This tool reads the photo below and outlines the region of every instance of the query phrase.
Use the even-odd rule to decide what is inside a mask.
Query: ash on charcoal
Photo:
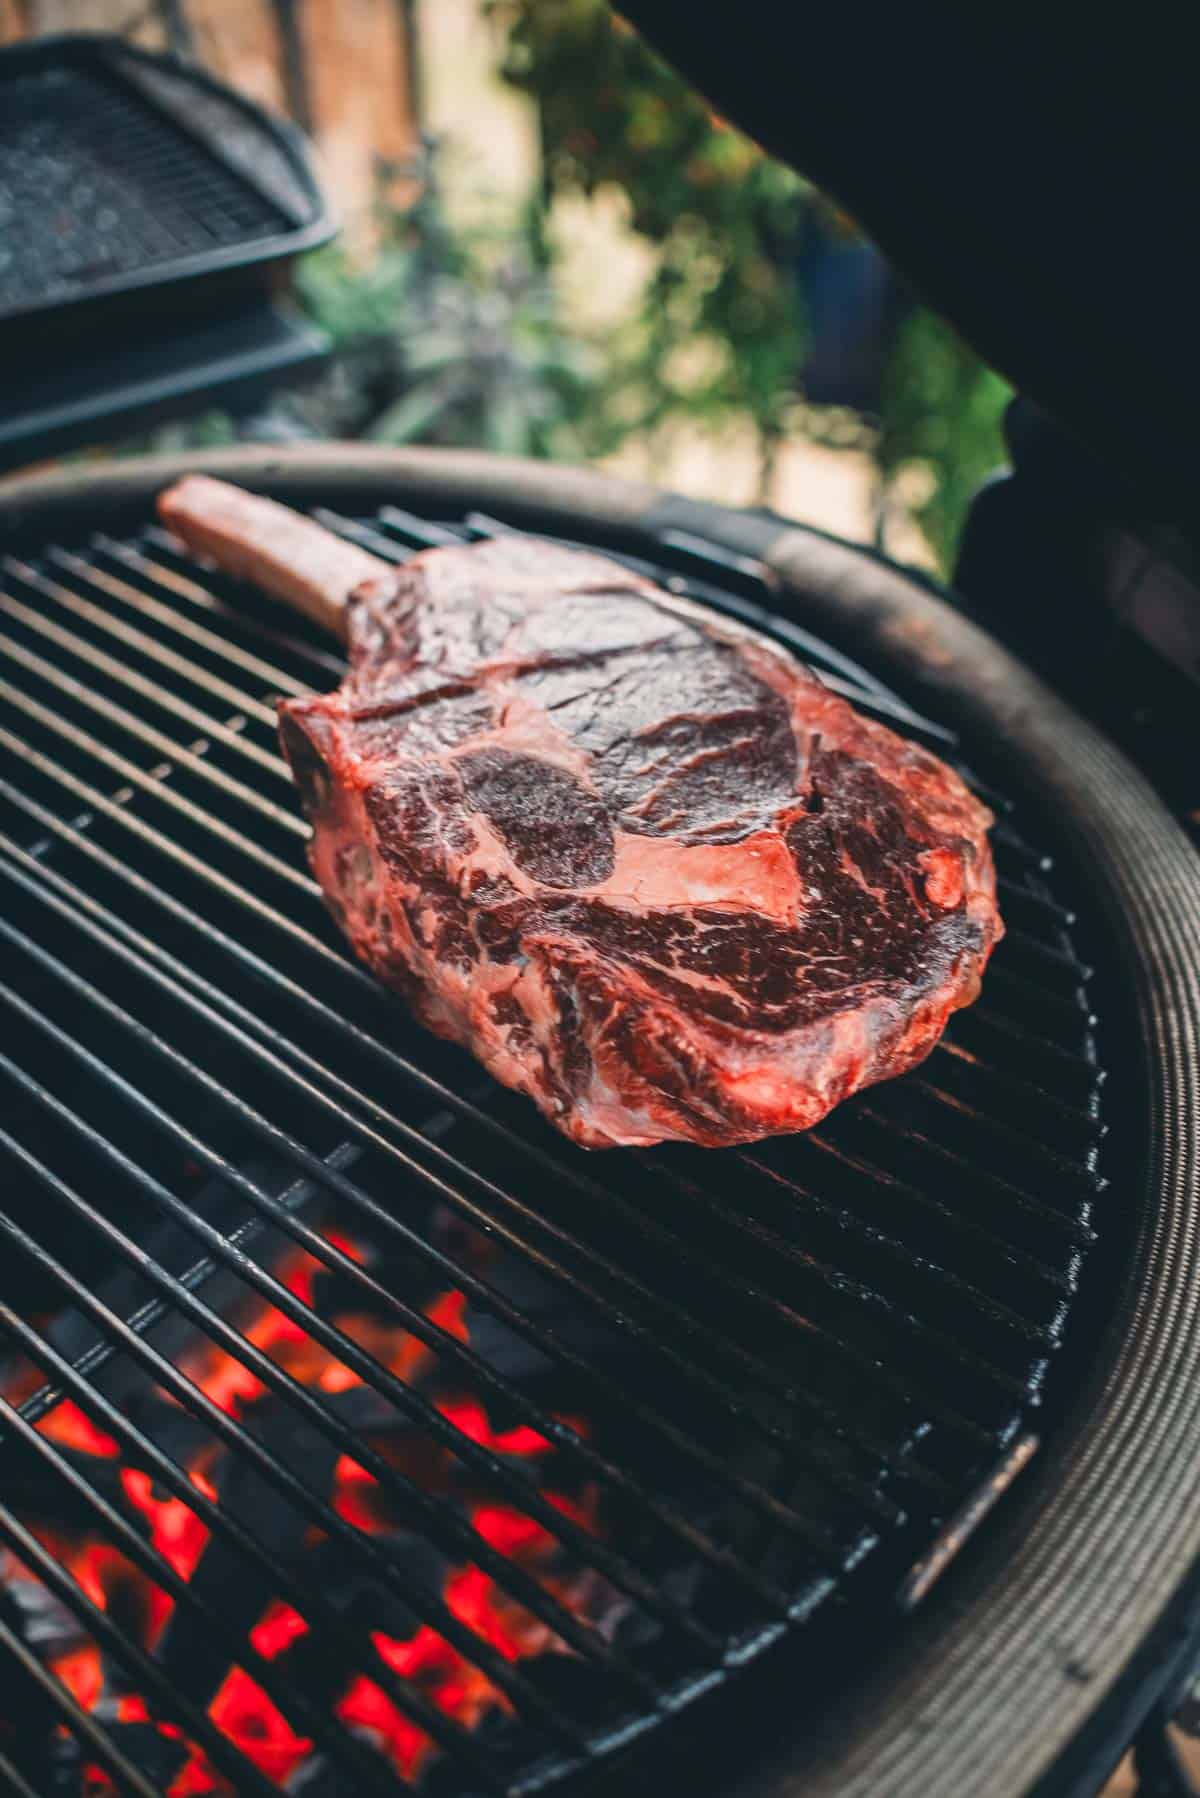
[[[39,1581],[30,1577],[14,1577],[0,1588],[0,1616],[42,1660],[49,1660],[70,1652],[84,1644],[87,1638],[79,1621],[67,1607]]]
[[[0,1727],[0,1747],[39,1798],[81,1798],[83,1756],[76,1739],[58,1731],[59,1713],[34,1680],[19,1665],[7,1659]],[[78,1624],[52,1596],[30,1581],[20,1580],[0,1589],[0,1623],[44,1659],[80,1646],[83,1640]]]
[[[350,1776],[321,1753],[315,1753],[301,1765],[287,1782],[286,1789],[291,1798],[357,1798]],[[376,1752],[365,1731],[355,1731],[362,1745],[370,1752]],[[461,1785],[454,1798],[475,1798],[474,1794],[464,1792]],[[397,1781],[397,1798],[406,1793],[409,1789]],[[379,1755],[381,1768],[386,1769],[386,1761]],[[423,1782],[419,1789],[424,1798]]]

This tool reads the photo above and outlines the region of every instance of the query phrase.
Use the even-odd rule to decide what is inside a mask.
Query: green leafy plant
[[[983,479],[1005,459],[1001,420],[1012,390],[1002,378],[986,366],[953,329],[931,312],[918,308],[902,324],[888,365],[882,411],[874,451],[886,505],[895,499],[907,476],[916,473],[921,491],[907,506],[925,535],[942,569],[949,571],[970,501]]]
[[[768,495],[774,454],[783,435],[801,418],[808,434],[828,444],[867,443],[878,467],[882,519],[899,507],[910,511],[944,568],[949,566],[968,501],[980,478],[1002,459],[999,419],[1008,389],[940,319],[922,309],[909,313],[892,347],[879,414],[848,433],[845,421],[803,406],[803,363],[808,340],[803,296],[793,271],[806,219],[823,204],[800,179],[713,115],[703,100],[599,0],[487,0],[489,13],[503,32],[502,71],[537,103],[549,195],[617,187],[625,194],[632,227],[657,246],[660,255],[637,316],[613,344],[605,401],[610,416],[641,432],[689,421],[711,427],[734,417],[751,420],[759,439],[761,491]],[[919,499],[907,499],[914,471],[925,477]],[[704,348],[701,357],[682,354],[688,345]]]
[[[502,73],[534,101],[542,142],[543,188],[520,213],[498,211],[467,231],[450,231],[441,205],[437,156],[429,154],[421,202],[403,213],[381,199],[375,257],[366,267],[335,245],[308,258],[298,271],[301,303],[334,340],[332,364],[319,379],[247,425],[216,415],[156,432],[152,445],[202,445],[265,429],[389,442],[483,446],[506,454],[603,458],[631,437],[662,449],[671,434],[751,426],[758,451],[760,497],[770,499],[775,453],[789,434],[869,452],[878,471],[881,543],[897,514],[916,522],[943,567],[949,568],[967,504],[979,481],[1002,457],[998,423],[1008,390],[944,324],[926,311],[909,311],[892,345],[878,414],[867,418],[809,405],[802,386],[809,333],[798,270],[805,230],[830,214],[808,185],[718,118],[601,0],[482,0],[496,28]],[[554,200],[614,191],[621,193],[632,229],[653,249],[650,273],[631,315],[591,342],[566,327],[558,301]]]
[[[239,433],[346,437],[395,444],[421,443],[483,447],[504,454],[583,458],[606,441],[595,425],[604,410],[595,400],[603,365],[595,350],[562,327],[553,277],[553,258],[543,236],[539,204],[530,204],[517,222],[501,218],[463,234],[448,231],[432,178],[419,205],[403,213],[381,204],[376,254],[365,266],[335,244],[316,252],[299,265],[296,291],[306,313],[333,341],[330,365],[316,380],[278,400],[264,413],[241,425],[219,413],[160,429],[123,445],[123,449],[202,447],[236,438]]]
[[[711,427],[749,418],[758,436],[764,485],[794,402],[806,340],[802,298],[787,259],[800,221],[805,185],[723,122],[600,0],[488,0],[488,13],[503,33],[502,73],[537,102],[548,194],[592,194],[610,185],[627,195],[632,227],[658,247],[658,258],[636,316],[607,344],[608,374],[593,434],[610,439],[690,420]]]
[[[485,262],[473,279],[434,278],[425,295],[419,326],[405,349],[409,388],[374,423],[369,435],[387,441],[421,440],[473,444],[502,453],[548,456],[582,454],[580,427],[599,369],[588,348],[562,330],[553,287],[527,236],[516,241],[497,262]]]

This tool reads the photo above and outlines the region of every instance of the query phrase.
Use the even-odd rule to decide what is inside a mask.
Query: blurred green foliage
[[[804,183],[725,124],[600,0],[485,0],[487,12],[503,32],[502,74],[534,99],[539,113],[547,197],[617,187],[626,195],[632,228],[655,244],[659,255],[636,318],[608,344],[610,408],[630,432],[690,419],[714,426],[734,418],[753,420],[762,450],[764,480],[798,394],[798,378],[807,342],[803,300],[790,264],[806,192]],[[680,355],[686,345],[701,353]]]
[[[420,203],[405,211],[381,204],[375,254],[365,264],[334,243],[305,258],[297,267],[297,297],[306,314],[331,337],[332,358],[318,377],[278,398],[254,417],[237,421],[219,412],[160,428],[122,443],[121,452],[209,447],[247,435],[256,438],[327,437],[487,449],[505,454],[580,460],[604,452],[615,441],[603,403],[603,358],[561,322],[551,260],[542,232],[540,204],[530,204],[515,227],[511,217],[464,232],[447,229],[432,171]]]
[[[501,453],[547,457],[585,456],[591,447],[582,428],[600,369],[594,352],[563,327],[537,206],[527,208],[519,226],[451,234],[446,227],[432,179],[412,212],[381,211],[379,252],[368,269],[350,263],[336,244],[308,259],[299,272],[300,295],[312,317],[331,334],[337,358],[329,375],[292,403],[302,422],[319,432],[397,444],[414,443],[482,447]]]
[[[769,495],[773,451],[802,398],[806,330],[804,300],[793,272],[806,212],[815,201],[804,182],[727,125],[600,0],[484,0],[503,33],[503,71],[538,107],[548,196],[615,186],[626,195],[632,227],[658,246],[661,260],[644,296],[641,312],[613,359],[612,382],[640,390],[643,404],[622,410],[639,430],[687,417],[711,426],[736,413],[753,421],[761,446],[763,498]],[[1009,390],[941,320],[919,308],[909,313],[893,346],[879,412],[866,439],[878,468],[881,520],[917,485],[924,489],[912,512],[943,567],[949,567],[967,504],[980,479],[1004,458],[998,423]],[[707,345],[704,377],[681,386],[672,374],[688,341]],[[811,408],[804,427],[829,443],[845,437],[844,420],[828,431]],[[924,482],[902,479],[916,467]]]
[[[949,570],[967,505],[980,480],[1004,458],[999,426],[1009,390],[944,323],[925,310],[909,309],[892,341],[877,415],[868,418],[806,404],[803,383],[809,337],[799,253],[814,216],[851,230],[809,187],[722,120],[600,0],[481,0],[496,30],[502,73],[534,102],[542,143],[543,185],[514,223],[510,210],[465,230],[448,228],[431,154],[421,201],[407,212],[381,202],[374,259],[366,267],[335,244],[304,260],[297,274],[301,303],[333,339],[333,363],[316,381],[247,426],[213,414],[187,426],[169,426],[128,448],[200,446],[267,429],[392,442],[485,447],[501,453],[580,459],[604,457],[632,435],[659,446],[672,430],[752,425],[758,447],[760,497],[769,503],[775,452],[788,432],[870,452],[878,475],[879,541],[886,549],[897,513],[915,520],[943,569]],[[633,230],[652,247],[651,271],[632,314],[592,342],[566,326],[558,301],[553,203],[560,196],[620,192]]]
[[[1004,379],[987,367],[946,323],[926,309],[916,309],[901,324],[888,362],[878,429],[873,448],[885,506],[905,474],[914,469],[925,476],[925,493],[907,505],[945,573],[950,571],[967,509],[982,480],[1006,460],[1001,420],[1012,391]]]

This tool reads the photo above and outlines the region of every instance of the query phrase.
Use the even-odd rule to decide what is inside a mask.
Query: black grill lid
[[[1082,32],[1074,9],[973,7],[948,9],[923,0],[904,6],[806,8],[781,55],[781,15],[773,0],[749,0],[733,9],[717,0],[623,0],[621,10],[724,111],[772,151],[838,197],[930,304],[949,318],[983,355],[1072,434],[1109,473],[1141,490],[1166,514],[1194,493],[1199,455],[1194,423],[1200,379],[1194,352],[1195,289],[1190,229],[1200,137],[1191,58],[1182,52],[1183,12],[1160,4],[1139,7],[1135,24],[1091,14]]]

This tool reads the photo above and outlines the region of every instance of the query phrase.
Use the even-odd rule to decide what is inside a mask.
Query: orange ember
[[[152,1544],[178,1575],[185,1580],[190,1578],[209,1538],[209,1530],[181,1499],[156,1496],[149,1476],[140,1470],[125,1467],[120,1474],[121,1484],[131,1504],[150,1521]],[[198,1486],[202,1476],[192,1475]]]
[[[210,1706],[211,1719],[268,1776],[282,1783],[311,1751],[313,1742],[296,1734],[266,1694],[243,1670],[234,1666]]]
[[[466,1320],[467,1299],[465,1294],[459,1291],[447,1291],[433,1301],[428,1310],[429,1319],[446,1332],[465,1344],[469,1339],[469,1332]]]
[[[335,1466],[333,1504],[338,1513],[355,1527],[369,1534],[379,1534],[391,1527],[387,1513],[387,1499],[376,1479],[348,1456],[342,1455]]]
[[[69,1400],[62,1400],[38,1423],[39,1432],[62,1445],[82,1453],[107,1458],[116,1458],[120,1451],[115,1439],[98,1428],[79,1407]]]
[[[509,1706],[503,1694],[477,1669],[431,1629],[424,1625],[409,1641],[396,1641],[382,1632],[372,1632],[372,1640],[381,1657],[394,1673],[418,1689],[429,1702],[468,1729],[474,1729],[491,1708]],[[367,1730],[404,1779],[414,1779],[435,1746],[428,1734],[406,1716],[371,1679],[356,1676],[335,1709],[341,1720]]]
[[[322,1231],[326,1241],[333,1247],[360,1265],[366,1265],[368,1258],[365,1250],[342,1232],[334,1227],[327,1227]]]
[[[575,1615],[585,1615],[587,1580],[561,1573],[556,1535],[517,1507],[470,1488],[471,1472],[448,1448],[396,1413],[394,1424],[366,1435],[372,1449],[422,1490],[459,1504],[483,1543],[530,1574]],[[555,1445],[528,1424],[499,1429],[478,1397],[445,1386],[440,1356],[410,1332],[363,1311],[334,1316],[335,1326],[392,1376],[409,1383],[419,1378],[439,1413],[475,1444],[503,1457],[538,1457],[546,1479]],[[382,1662],[425,1703],[468,1731],[509,1702],[484,1672],[433,1629],[423,1625],[407,1640],[374,1631],[371,1640]],[[174,1604],[171,1598],[102,1538],[75,1536],[32,1520],[30,1526],[96,1605],[109,1612],[120,1592],[122,1628],[136,1617],[143,1649],[154,1653]],[[268,1780],[284,1785],[312,1752],[313,1742],[298,1733],[248,1672],[233,1663],[208,1707],[211,1721]],[[444,1600],[450,1614],[507,1662],[567,1649],[553,1632],[514,1601],[477,1565],[453,1567],[445,1579]],[[113,1469],[126,1510],[179,1579],[191,1580],[209,1547],[211,1530],[188,1502],[160,1486],[140,1467]],[[355,1671],[332,1708],[344,1727],[374,1744],[404,1781],[415,1781],[437,1745],[368,1674]],[[362,1377],[274,1306],[263,1303],[243,1331],[246,1340],[299,1383],[328,1396],[362,1385]],[[184,1375],[219,1409],[254,1426],[254,1413],[270,1397],[262,1379],[207,1339],[179,1360]],[[151,1725],[187,1755],[169,1788],[169,1798],[235,1798],[234,1789],[175,1725],[154,1715],[143,1695],[118,1690],[108,1698],[119,1724]],[[384,1537],[398,1528],[397,1505],[383,1485],[352,1456],[342,1454],[336,1461],[330,1500],[339,1516],[363,1533]],[[121,1445],[65,1400],[38,1424],[45,1436],[76,1453],[110,1461],[120,1459]],[[249,1632],[249,1647],[266,1662],[285,1655],[311,1628],[305,1615],[274,1598]],[[89,1642],[48,1663],[81,1706],[93,1711],[105,1697],[105,1662],[98,1648]],[[319,1260],[291,1247],[275,1271],[286,1289],[307,1306],[315,1304]],[[441,1291],[424,1309],[431,1322],[459,1342],[469,1342],[467,1299],[461,1291]],[[198,1493],[216,1504],[225,1449],[215,1438],[195,1453],[186,1474]],[[578,1526],[595,1530],[595,1493],[589,1489],[580,1498],[544,1491],[545,1499]],[[326,1239],[357,1264],[368,1263],[369,1254],[347,1236],[330,1230]],[[112,1794],[112,1781],[97,1767],[89,1792]],[[10,1559],[7,1576],[33,1577]],[[584,1419],[561,1419],[585,1437]]]
[[[473,1526],[488,1544],[499,1552],[515,1557],[534,1548],[541,1549],[552,1547],[552,1538],[541,1524],[510,1507],[496,1504],[481,1504],[475,1510],[472,1517]]]
[[[438,1401],[437,1409],[465,1435],[478,1444],[497,1453],[519,1456],[537,1456],[548,1452],[551,1446],[547,1439],[527,1426],[520,1426],[508,1431],[493,1431],[483,1405],[474,1397]]]
[[[264,1304],[242,1335],[300,1383],[334,1393],[362,1384],[361,1376],[309,1336],[303,1327],[272,1306]],[[236,1418],[263,1396],[265,1388],[261,1380],[232,1355],[206,1341],[180,1363],[182,1371],[218,1407]],[[333,1318],[334,1326],[388,1371],[407,1383],[431,1360],[431,1351],[411,1333],[367,1315],[349,1313]],[[292,1249],[275,1275],[292,1294],[311,1308],[314,1302],[313,1282],[322,1264],[302,1250]],[[450,1290],[439,1295],[425,1308],[428,1317],[448,1334],[466,1342],[465,1295]],[[342,1236],[335,1245],[360,1262],[366,1257]]]
[[[269,1660],[274,1658],[308,1630],[308,1624],[295,1610],[279,1601],[274,1600],[250,1634],[251,1644],[260,1655]]]
[[[396,1707],[377,1686],[363,1676],[356,1676],[335,1706],[335,1715],[348,1726],[366,1732],[388,1757],[401,1777],[409,1782],[415,1779],[433,1747],[432,1739]]]
[[[91,1710],[95,1708],[103,1689],[103,1673],[99,1649],[93,1644],[87,1644],[79,1649],[56,1658],[50,1663],[54,1672],[84,1709]]]

